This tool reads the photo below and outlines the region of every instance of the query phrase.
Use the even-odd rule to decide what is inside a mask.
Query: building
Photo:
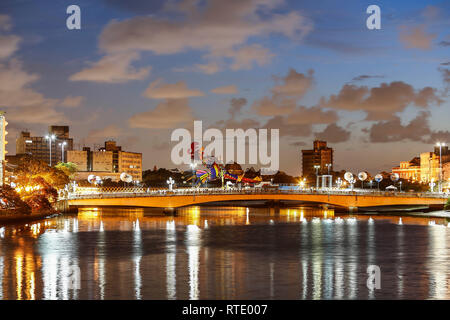
[[[129,174],[133,177],[133,181],[142,181],[142,154],[140,153],[122,151],[121,146],[117,146],[115,141],[106,141],[104,147],[100,148],[96,151],[86,147],[81,150],[73,150],[67,152],[67,160],[77,165],[77,174],[75,178],[77,180],[85,180],[89,175],[93,174],[102,178],[103,179],[110,179],[114,181],[120,181],[120,174],[124,172]]]
[[[450,162],[448,162],[443,165],[443,180],[447,182],[450,182]]]
[[[48,133],[44,136],[31,136],[30,132],[26,131],[22,131],[16,141],[16,155],[24,154],[29,155],[34,159],[40,160],[53,165],[57,164],[59,162],[66,162],[67,156],[67,151],[73,150],[73,140],[69,135],[69,126],[59,126],[53,125],[48,127]],[[50,148],[51,150],[51,162],[50,159]]]
[[[392,168],[392,173],[396,173],[401,177],[399,178],[404,179],[414,181],[421,181],[421,159],[420,157],[416,157],[409,161],[404,161],[400,162],[400,166]]]
[[[6,136],[7,134],[6,127],[8,123],[7,122],[4,115],[4,112],[0,112],[0,186],[3,186],[4,181],[5,167],[5,159],[7,151],[6,150],[6,143],[7,145]]]
[[[313,150],[302,150],[302,173],[304,177],[315,175],[316,171],[315,166],[319,166],[318,173],[322,175],[333,171],[333,149],[327,146],[327,142],[323,141],[315,140],[313,144]]]
[[[443,146],[440,148],[435,146],[434,151],[421,153],[420,157],[416,157],[409,161],[404,161],[400,162],[400,166],[392,168],[392,173],[398,173],[401,179],[405,179],[415,181],[419,181],[423,183],[428,183],[432,181],[440,181],[440,170],[441,162],[443,169],[446,164],[450,162],[450,152],[447,146]]]

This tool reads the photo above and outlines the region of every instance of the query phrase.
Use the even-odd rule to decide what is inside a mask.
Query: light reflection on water
[[[270,208],[220,207],[190,207],[181,209],[176,217],[157,215],[142,209],[108,209],[94,208],[80,210],[79,214],[58,217],[28,225],[5,226],[0,239],[0,299],[259,299],[450,299],[450,249],[447,243],[450,239],[450,231],[444,218],[401,217],[387,216],[335,216],[334,211],[306,207],[279,209]],[[367,275],[366,270],[369,265],[378,265],[381,269],[381,290],[366,288]],[[73,270],[80,270],[80,289],[73,289]]]

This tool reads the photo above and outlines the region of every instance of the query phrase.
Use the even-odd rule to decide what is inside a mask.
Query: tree
[[[77,165],[74,163],[70,162],[64,163],[65,162],[60,162],[54,167],[59,170],[60,170],[66,174],[71,180],[73,179],[77,171]]]
[[[3,185],[0,189],[0,204],[2,209],[7,210],[15,210],[19,214],[30,214],[30,208],[28,204],[22,200],[20,196],[16,191],[16,190],[7,185]]]
[[[52,203],[56,202],[58,195],[56,189],[51,186],[46,180],[41,177],[34,177],[28,181],[26,186],[20,186],[17,188],[21,198],[33,211],[52,211]]]
[[[17,168],[14,170],[14,174],[16,177],[16,181],[15,181],[18,186],[26,186],[35,178],[39,177],[43,178],[46,182],[55,188],[62,188],[70,182],[69,176],[62,170],[48,166],[45,162],[28,157],[22,159],[19,163]]]

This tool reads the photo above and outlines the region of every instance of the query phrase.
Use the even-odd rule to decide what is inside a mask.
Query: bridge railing
[[[242,190],[232,189],[225,190],[213,188],[189,189],[177,189],[170,191],[167,189],[155,189],[133,188],[129,188],[126,190],[100,190],[85,192],[81,191],[68,193],[60,196],[60,199],[64,199],[68,200],[73,199],[108,198],[137,197],[149,197],[172,196],[184,196],[188,195],[192,196],[205,195],[224,195],[279,194],[296,194],[319,195],[332,195],[355,196],[395,197],[428,198],[437,198],[446,199],[450,196],[447,194],[439,194],[427,192],[418,193],[404,192],[391,192],[374,190],[370,191],[360,190],[356,191],[336,190],[283,190],[268,188],[240,189]]]

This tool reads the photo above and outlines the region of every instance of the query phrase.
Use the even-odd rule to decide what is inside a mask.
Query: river
[[[306,207],[279,209],[235,207],[189,207],[181,210],[176,217],[156,215],[151,210],[86,208],[79,211],[78,215],[64,215],[30,224],[8,225],[0,228],[0,299],[331,299],[450,299],[450,230],[446,218],[422,218],[418,217],[338,215],[331,210]],[[367,267],[377,265],[380,271],[380,289],[367,287]]]

